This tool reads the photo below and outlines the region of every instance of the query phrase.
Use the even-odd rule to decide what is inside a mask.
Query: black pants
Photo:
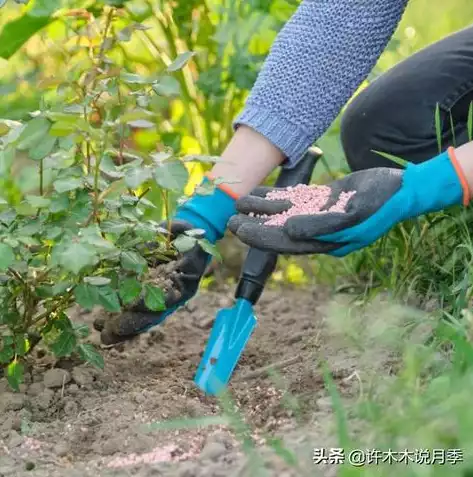
[[[435,123],[435,108],[439,104],[442,129],[442,151],[452,145],[458,146],[468,141],[467,119],[470,105],[473,100],[473,26],[448,37],[422,50],[394,67],[378,78],[356,97],[348,107],[342,119],[341,139],[348,163],[352,170],[366,169],[376,167],[397,167],[395,163],[372,152],[376,150],[394,155],[414,163],[418,163],[432,158],[438,154],[438,144]],[[451,120],[454,126],[452,131]]]

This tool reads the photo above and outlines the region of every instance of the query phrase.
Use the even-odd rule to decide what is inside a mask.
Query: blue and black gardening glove
[[[310,254],[321,253],[340,257],[370,245],[386,233],[395,225],[407,219],[443,209],[458,204],[468,205],[470,198],[470,193],[461,167],[456,160],[454,148],[451,148],[446,152],[419,165],[410,164],[403,170],[387,168],[376,168],[354,172],[341,179],[329,184],[331,190],[330,197],[322,209],[325,213],[290,216],[283,225],[265,225],[271,218],[290,209],[293,204],[287,200],[268,200],[265,195],[275,189],[259,188],[251,195],[244,197],[237,201],[237,209],[240,213],[230,219],[229,228],[243,242],[249,246],[282,254]],[[346,204],[345,212],[328,212],[330,208],[336,204],[343,192],[354,193]]]
[[[128,340],[163,322],[166,318],[183,305],[196,294],[202,277],[210,261],[211,257],[197,243],[192,249],[179,255],[172,267],[172,271],[164,277],[169,284],[165,288],[165,301],[166,309],[161,312],[150,311],[142,299],[130,309],[109,319],[96,320],[93,326],[101,332],[101,340],[104,345],[111,345]],[[226,187],[220,184],[212,193],[204,195],[196,194],[179,208],[171,223],[170,231],[173,239],[192,229],[201,229],[205,235],[197,238],[204,238],[214,244],[223,237],[228,220],[236,211],[234,194]],[[153,265],[158,266],[162,264],[158,261]]]

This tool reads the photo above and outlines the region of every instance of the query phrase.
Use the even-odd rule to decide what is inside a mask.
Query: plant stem
[[[65,295],[56,303],[34,319],[31,324],[36,325],[44,319],[48,317],[53,313],[61,310],[68,306],[74,301],[72,296],[73,290],[71,290]]]
[[[44,165],[43,163],[44,159],[42,159],[40,160],[39,169],[39,191],[41,196],[42,196],[44,192],[43,189],[43,181],[44,169]]]
[[[107,36],[115,13],[115,8],[111,8],[108,13],[106,20],[106,22],[100,49],[98,58],[99,60],[99,68],[102,64],[104,59],[105,53],[105,49]]]

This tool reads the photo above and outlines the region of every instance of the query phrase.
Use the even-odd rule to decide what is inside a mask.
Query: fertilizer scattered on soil
[[[245,453],[240,443],[242,435],[225,421],[218,423],[226,408],[215,398],[204,395],[192,382],[210,331],[201,324],[223,306],[222,300],[233,300],[233,288],[221,283],[214,291],[201,292],[194,298],[192,307],[182,307],[162,326],[114,348],[101,349],[106,365],[103,372],[71,359],[56,360],[42,351],[41,342],[33,353],[34,367],[27,372],[19,393],[12,393],[5,378],[0,378],[0,475],[7,477],[177,477],[246,477],[260,474],[253,466],[253,457]],[[336,439],[331,437],[333,413],[322,375],[314,361],[315,353],[326,357],[340,393],[346,398],[357,397],[359,391],[357,379],[347,379],[356,370],[364,370],[359,352],[354,353],[328,327],[325,310],[331,291],[321,286],[313,290],[266,289],[256,308],[261,323],[250,340],[237,367],[230,389],[236,411],[248,427],[243,435],[254,442],[269,477],[296,477],[313,474],[312,452],[314,447],[337,447]],[[86,342],[98,344],[101,334],[91,326],[100,316],[107,320],[110,316],[98,307],[89,313],[75,306],[67,312],[74,324],[88,324],[92,331]],[[267,437],[283,439],[282,447],[292,453],[304,471],[288,465],[277,453]],[[241,377],[300,355],[301,360],[278,370],[278,379],[265,372],[241,381]],[[49,389],[44,382],[50,382],[49,369],[70,372],[70,379],[61,379]],[[392,356],[386,355],[383,347],[378,359],[369,359],[384,371],[392,368]],[[214,425],[193,425],[201,418],[216,420]],[[292,312],[291,303],[297,303],[297,316]],[[148,427],[158,423],[164,427],[154,430]],[[303,419],[309,423],[301,429],[298,424]],[[336,474],[321,471],[320,475],[331,477]],[[189,421],[189,427],[179,428],[184,421]],[[294,336],[302,334],[304,339],[294,340]],[[72,404],[76,412],[67,412]]]
[[[345,213],[348,202],[355,195],[356,191],[342,192],[341,193],[336,203],[326,210],[322,210],[329,200],[332,191],[330,187],[326,186],[306,185],[300,184],[293,187],[289,187],[282,190],[269,192],[265,198],[269,200],[288,200],[294,205],[286,211],[271,216],[265,223],[265,225],[274,226],[282,226],[291,217],[301,215],[310,215],[332,213]],[[261,218],[267,218],[267,215],[262,215]]]

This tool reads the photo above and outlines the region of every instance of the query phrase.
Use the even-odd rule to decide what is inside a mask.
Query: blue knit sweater
[[[284,152],[288,159],[286,167],[294,166],[316,139],[324,133],[349,99],[374,66],[395,31],[409,0],[304,0],[296,12],[281,31],[276,39],[247,101],[245,108],[235,122],[235,127],[244,124],[258,131]]]

